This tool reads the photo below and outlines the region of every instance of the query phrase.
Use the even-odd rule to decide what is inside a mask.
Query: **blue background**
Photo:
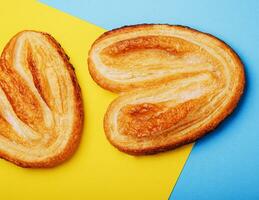
[[[226,120],[212,133],[197,142],[189,157],[174,189],[170,197],[172,199],[180,200],[185,199],[235,199],[239,200],[244,199],[259,199],[259,87],[259,28],[258,24],[259,18],[259,1],[255,0],[240,1],[228,0],[207,1],[203,0],[190,1],[184,0],[175,1],[175,0],[162,1],[134,0],[129,1],[109,0],[110,1],[90,0],[64,1],[58,0],[42,0],[42,2],[97,25],[107,29],[111,29],[130,24],[145,23],[165,23],[186,25],[214,35],[228,43],[240,56],[245,66],[246,75],[247,81],[245,94],[235,112]]]

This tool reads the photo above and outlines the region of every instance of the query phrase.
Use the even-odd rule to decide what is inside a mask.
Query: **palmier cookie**
[[[109,141],[120,150],[130,154],[150,154],[172,149],[196,140],[212,130],[234,110],[243,92],[245,81],[243,65],[236,53],[225,43],[213,36],[187,27],[170,25],[134,25],[106,32],[94,42],[89,53],[88,65],[91,76],[101,87],[121,95],[111,103],[104,118],[104,131]]]
[[[72,155],[79,143],[80,139],[83,122],[83,107],[80,90],[73,67],[69,62],[69,60],[64,51],[55,39],[46,33],[34,31],[22,31],[13,37],[5,47],[1,56],[0,65],[0,157],[1,157],[23,167],[52,167],[62,162],[67,159]]]

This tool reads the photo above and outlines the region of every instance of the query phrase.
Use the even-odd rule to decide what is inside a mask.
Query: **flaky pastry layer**
[[[1,157],[23,167],[52,167],[62,162],[70,157],[78,145],[80,139],[83,121],[83,108],[80,89],[72,66],[64,51],[54,38],[49,35],[50,34],[34,31],[22,31],[13,37],[5,47],[1,56],[0,65],[0,157]]]
[[[132,154],[149,154],[167,150],[192,142],[214,129],[223,119],[231,113],[237,104],[243,92],[245,81],[243,65],[236,53],[226,44],[213,36],[187,27],[168,25],[134,25],[106,32],[94,42],[89,53],[88,65],[91,76],[103,88],[121,94],[118,98],[110,104],[104,119],[104,130],[109,141],[120,150]]]

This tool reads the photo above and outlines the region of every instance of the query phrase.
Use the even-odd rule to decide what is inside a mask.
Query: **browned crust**
[[[245,74],[243,64],[236,52],[228,45],[225,42],[210,34],[201,32],[200,31],[184,26],[178,25],[158,24],[169,27],[173,27],[179,29],[185,30],[190,32],[195,33],[203,34],[208,36],[215,41],[226,50],[228,50],[235,60],[239,66],[240,70],[239,76],[239,82],[236,90],[231,100],[227,105],[224,111],[215,119],[199,130],[194,131],[194,133],[189,133],[177,139],[171,143],[166,145],[155,146],[147,148],[130,149],[124,146],[120,145],[115,141],[111,139],[111,134],[107,120],[109,118],[110,112],[112,107],[116,106],[116,100],[111,103],[106,114],[104,118],[104,128],[106,136],[110,143],[123,152],[134,155],[144,155],[153,154],[169,150],[174,149],[183,145],[191,143],[202,137],[216,128],[226,117],[230,115],[237,105],[243,93],[245,86]],[[92,50],[96,44],[107,38],[112,35],[112,36],[117,35],[121,33],[131,32],[133,30],[137,30],[158,25],[156,24],[138,24],[140,25],[127,26],[116,29],[106,32],[97,39],[92,46]],[[88,61],[89,71],[92,77],[98,85],[106,89],[115,92],[119,92],[114,88],[99,75],[96,71],[93,63],[91,59],[91,51],[90,49]]]
[[[74,68],[70,62],[69,63],[69,58],[61,46],[50,34],[44,32],[34,31],[33,32],[40,33],[44,35],[58,52],[61,57],[62,57],[64,62],[65,62],[71,78],[74,88],[76,106],[75,111],[75,118],[72,133],[66,146],[63,151],[56,155],[45,160],[38,162],[30,162],[24,161],[8,155],[0,151],[0,157],[17,165],[26,168],[48,168],[56,166],[69,159],[73,154],[79,145],[82,133],[84,117],[83,103],[82,99],[81,90],[76,77],[75,73]],[[2,53],[2,57],[5,53],[5,52],[13,38],[16,38],[20,34],[30,30],[25,30],[16,34],[8,43],[5,47]],[[2,58],[0,64],[2,64],[3,60]]]

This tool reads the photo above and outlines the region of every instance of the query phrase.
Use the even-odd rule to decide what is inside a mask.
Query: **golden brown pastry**
[[[109,141],[120,150],[130,154],[149,154],[167,150],[192,142],[201,137],[216,127],[225,117],[231,113],[237,104],[243,92],[245,81],[243,66],[237,54],[226,44],[213,36],[187,27],[168,25],[136,25],[121,28],[107,32],[97,39],[90,50],[88,62],[91,76],[103,88],[121,94],[108,108],[104,121],[104,130]]]
[[[51,167],[60,163],[70,157],[78,145],[80,139],[83,121],[83,108],[80,89],[72,66],[64,51],[54,38],[46,33],[31,31],[23,31],[14,36],[9,42],[3,51],[0,62],[0,157],[1,157],[23,167]]]

